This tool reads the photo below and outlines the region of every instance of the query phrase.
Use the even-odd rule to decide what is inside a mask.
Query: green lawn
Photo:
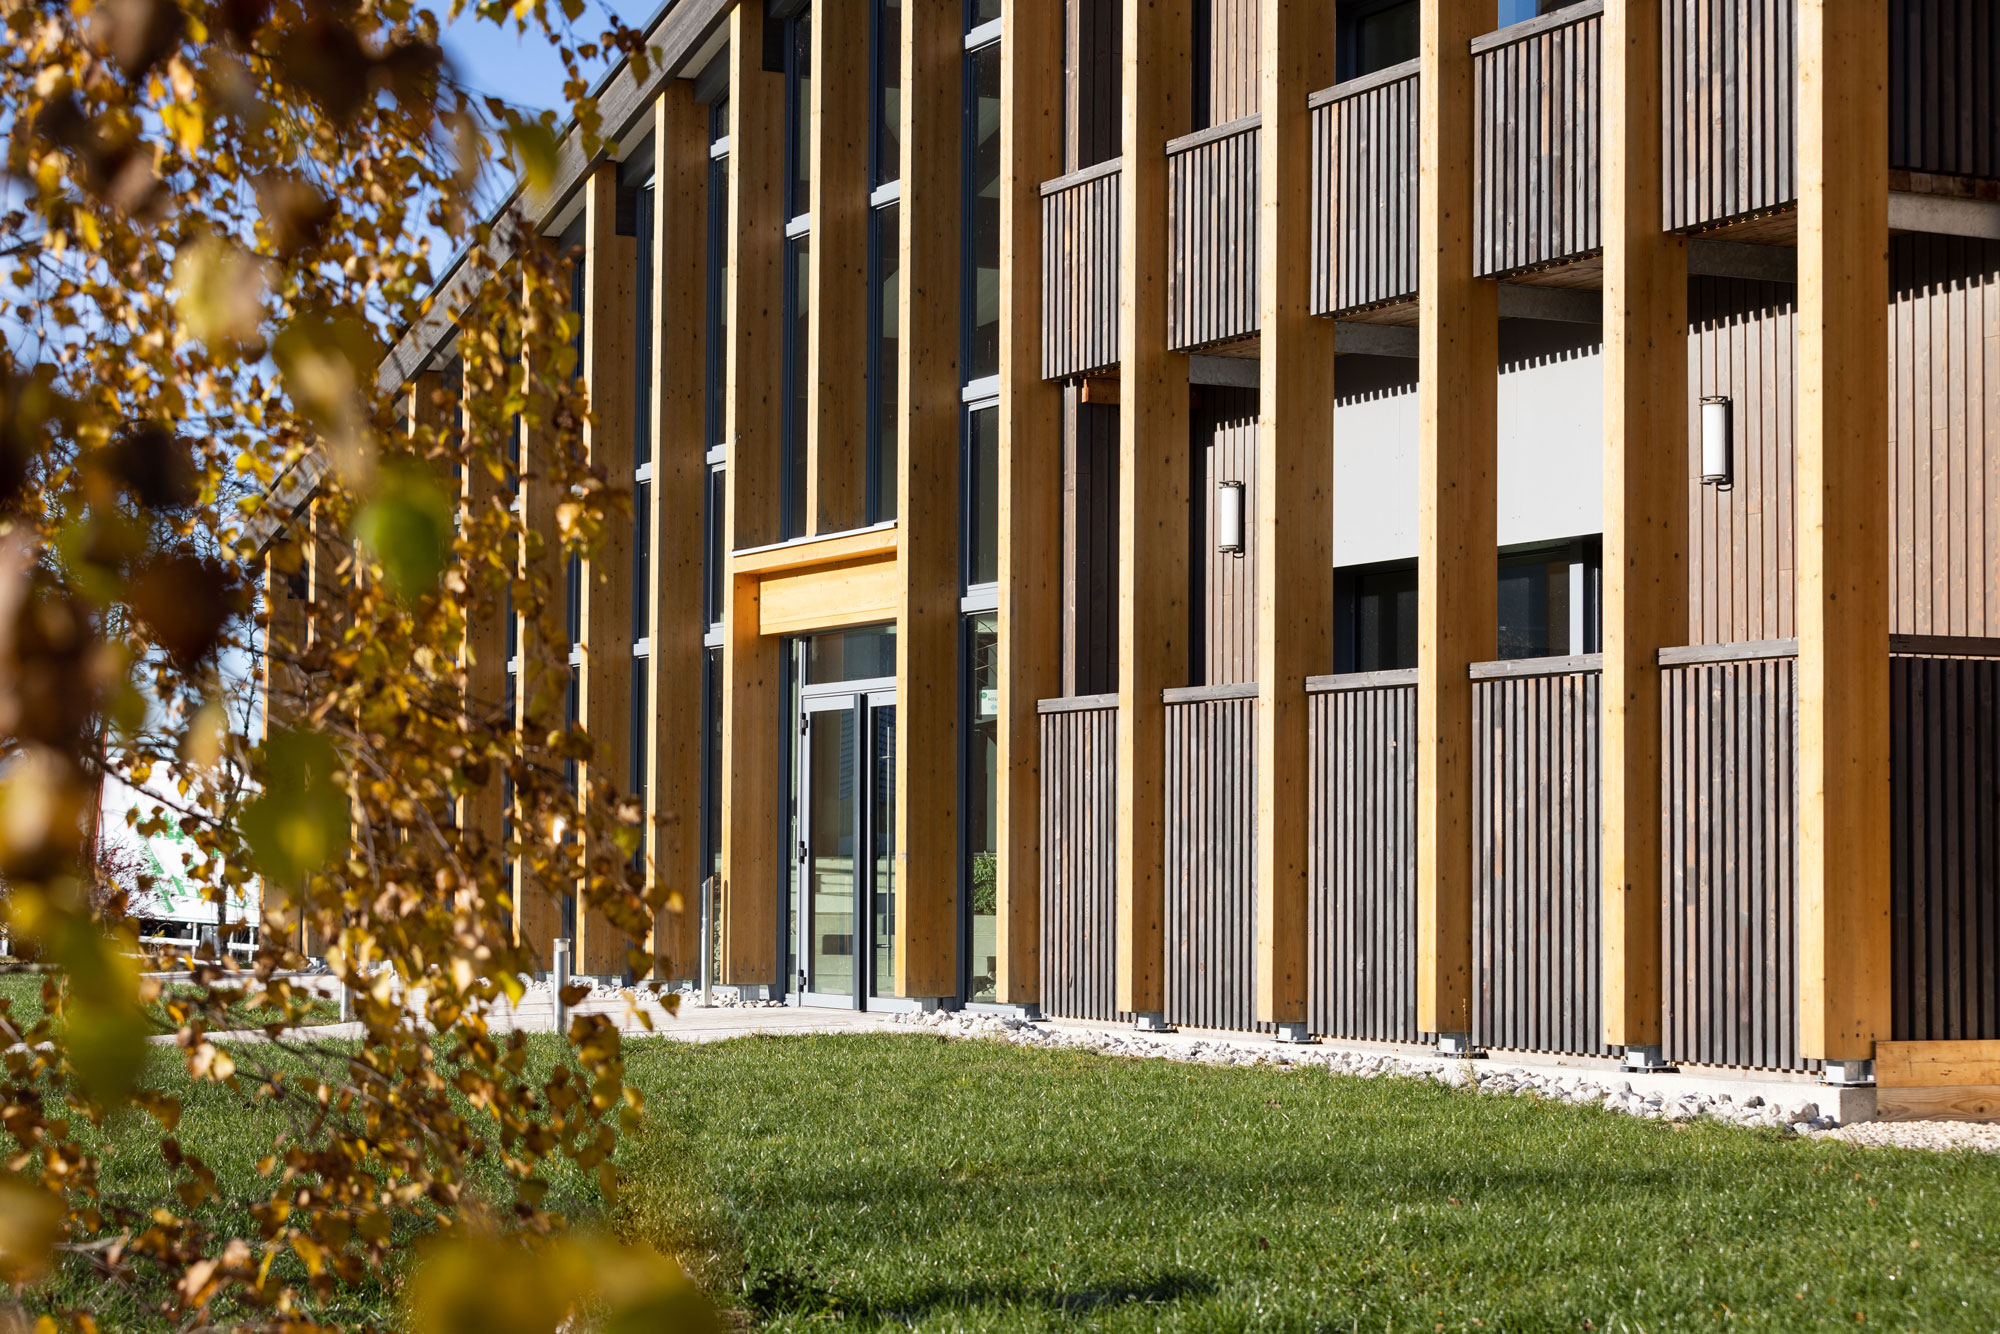
[[[620,1209],[628,1228],[682,1243],[712,1288],[769,1329],[911,1325],[924,1329],[1156,1328],[1653,1330],[1758,1323],[1791,1329],[1856,1327],[1992,1331],[2000,1312],[2000,1157],[1869,1150],[1715,1126],[1643,1122],[1593,1109],[1478,1095],[1420,1082],[1190,1066],[913,1037],[853,1036],[747,1040],[706,1049],[656,1044],[633,1054],[631,1076],[650,1091],[659,1125],[626,1152],[632,1196]]]
[[[1668,1329],[1736,1324],[1853,1329],[1859,1311],[1878,1329],[1993,1330],[2000,1305],[2000,1157],[1868,1150],[1696,1123],[1679,1126],[1408,1081],[1188,1066],[899,1035],[751,1039],[705,1046],[636,1041],[628,1049],[630,1077],[648,1093],[648,1127],[621,1149],[627,1192],[610,1213],[621,1231],[678,1250],[723,1304],[757,1328],[1102,1329]],[[216,1167],[229,1199],[203,1209],[215,1224],[247,1226],[246,1206],[268,1185],[251,1171],[279,1121],[223,1089],[191,1091],[179,1138]],[[107,1127],[106,1196],[138,1203],[169,1189],[152,1122],[131,1113]],[[71,1270],[56,1295],[97,1308],[106,1328],[154,1328],[145,1292],[108,1293]],[[394,1319],[391,1275],[316,1316],[331,1323]],[[584,1221],[603,1217],[593,1182],[557,1171],[549,1202]],[[160,1051],[155,1076],[173,1082],[173,1053]]]

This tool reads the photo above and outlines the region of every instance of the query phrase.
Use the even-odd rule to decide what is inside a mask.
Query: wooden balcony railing
[[[1043,240],[1043,377],[1051,379],[1070,378],[1110,367],[1117,362],[1119,287],[1119,198],[1121,161],[1115,159],[1042,184]]]
[[[1601,185],[1602,0],[1591,0],[1480,38],[1474,42],[1476,128],[1474,238],[1476,271],[1482,276],[1503,275],[1591,255],[1601,249]]]
[[[1192,349],[1246,337],[1258,329],[1258,164],[1260,117],[1252,115],[1172,141],[1167,147],[1170,246],[1171,252],[1168,343],[1175,350]]]
[[[1053,1016],[1109,1021],[1118,1017],[1115,1004],[1116,742],[1118,714],[1115,694],[1040,701],[1042,894],[1040,955],[1041,1009]]]
[[[1315,179],[1313,309],[1316,314],[1344,314],[1411,298],[1417,287],[1419,134],[1418,62],[1412,60],[1336,86],[1312,96]]]
[[[1665,227],[1689,230],[1778,211],[1797,201],[1797,17],[1795,0],[1667,0],[1663,13]],[[1992,70],[2000,66],[2000,23],[1992,19],[1990,0],[1889,0],[1889,152],[1892,171],[1990,178],[2000,176],[2000,118],[1994,111]]]

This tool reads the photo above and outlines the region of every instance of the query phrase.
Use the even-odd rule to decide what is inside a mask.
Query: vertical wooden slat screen
[[[1892,0],[1890,7],[1890,162],[1892,169],[1991,178],[2000,175],[2000,91],[1996,89],[1995,71],[2000,69],[2000,15],[1989,0]]]
[[[1115,923],[1116,695],[1041,701],[1042,798],[1041,803],[1041,1010],[1056,1017],[1110,1021],[1119,1018],[1115,1004]]]
[[[1063,0],[1064,41],[1063,80],[1064,114],[1063,171],[1076,172],[1119,157],[1122,108],[1122,0]]]
[[[1982,657],[1895,656],[1891,660],[1891,815],[1893,1032],[1897,1040],[1957,1041],[2000,1038],[2000,822],[2000,659],[2000,642],[1989,640],[1937,647],[1980,652]]]
[[[1217,126],[1259,112],[1260,88],[1259,10],[1257,0],[1197,0],[1195,14],[1197,31],[1195,100],[1198,125]]]
[[[1313,313],[1339,315],[1411,298],[1417,288],[1418,61],[1412,61],[1337,85],[1312,97],[1315,167]]]
[[[1662,651],[1663,882],[1667,898],[1662,932],[1663,1056],[1670,1061],[1772,1069],[1808,1069],[1818,1064],[1799,1057],[1797,675],[1795,640],[1774,640],[1710,650]]]
[[[1050,379],[1070,378],[1116,365],[1119,295],[1119,160],[1115,159],[1043,184],[1043,376]]]
[[[1480,1046],[1577,1054],[1611,1054],[1603,1039],[1599,760],[1601,662],[1592,657],[1481,665],[1474,668],[1474,966],[1473,1041]]]
[[[1664,75],[1665,225],[1670,230],[1691,229],[1787,207],[1796,202],[1796,0],[1670,0],[1665,9]],[[2000,18],[1988,0],[1891,0],[1889,27],[1889,156],[1891,170],[1991,178],[2000,175],[2000,110],[1993,72],[2000,64]]]
[[[1474,43],[1478,132],[1476,166],[1475,265],[1482,277],[1510,273],[1593,254],[1601,248],[1600,131],[1603,0],[1591,0],[1548,17],[1513,26]]]
[[[1416,672],[1399,671],[1311,679],[1312,845],[1309,915],[1309,1028],[1314,1034],[1361,1040],[1414,1042],[1420,1040],[1416,1016]]]
[[[1174,1025],[1231,1029],[1274,1028],[1255,1023],[1255,796],[1254,766],[1255,685],[1167,691],[1166,766],[1165,1020]]]
[[[1663,10],[1663,86],[1664,228],[1682,230],[1774,210],[1796,200],[1796,0],[1670,0]]]
[[[1182,138],[1168,145],[1170,268],[1169,346],[1180,351],[1254,335],[1258,328],[1257,249],[1259,118],[1254,115]]]

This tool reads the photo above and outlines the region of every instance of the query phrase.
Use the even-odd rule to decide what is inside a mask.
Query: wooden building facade
[[[603,100],[612,151],[571,161],[536,225],[578,238],[595,429],[634,490],[639,526],[587,573],[579,651],[635,667],[593,684],[581,710],[595,734],[613,710],[655,827],[653,869],[708,905],[719,981],[813,1004],[999,1006],[1086,1019],[1867,1078],[1877,1042],[2000,1042],[2000,100],[2000,22],[1962,0],[675,0],[654,23],[652,69],[615,72]],[[450,373],[449,319],[404,338],[384,383]],[[577,935],[591,972],[590,923],[522,924]]]

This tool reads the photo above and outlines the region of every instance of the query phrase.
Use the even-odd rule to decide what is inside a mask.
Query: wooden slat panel
[[[1413,297],[1417,287],[1418,104],[1419,76],[1415,61],[1340,85],[1314,97],[1315,188],[1313,313],[1342,315]]]
[[[1474,685],[1474,1042],[1482,1046],[1579,1054],[1610,1054],[1602,1024],[1599,754],[1601,675],[1594,671],[1555,675],[1498,677]]]
[[[1482,276],[1510,273],[1596,253],[1601,246],[1600,139],[1599,114],[1602,79],[1602,3],[1579,6],[1560,25],[1525,24],[1523,38],[1482,48],[1475,58],[1478,129],[1476,152],[1475,267]]]
[[[1413,1042],[1420,1039],[1416,1015],[1416,689],[1414,681],[1336,690],[1317,689],[1310,697],[1312,846],[1309,915],[1309,1026],[1313,1033],[1350,1039]]]
[[[1895,657],[1891,661],[1891,845],[1893,1033],[1898,1040],[1949,1042],[2000,1039],[2000,827],[1993,818],[2000,809],[2000,662],[1991,659]],[[1948,1080],[1953,1083],[2000,1082],[1997,1077]]]
[[[1663,1054],[1671,1061],[1776,1069],[1807,1069],[1816,1064],[1799,1056],[1798,982],[1797,703],[1796,659],[1789,657],[1667,667],[1662,672],[1663,885],[1666,896],[1662,954]]]
[[[1121,148],[1122,0],[1062,0],[1063,16],[1064,139],[1062,171],[1075,172],[1118,157]]]
[[[1258,329],[1258,121],[1252,117],[1168,146],[1168,190],[1171,251],[1168,344],[1175,349],[1192,349],[1251,335]]]
[[[1796,0],[1668,0],[1663,13],[1663,70],[1664,228],[1682,230],[1786,207],[1796,199]]]
[[[1052,379],[1074,377],[1116,365],[1120,274],[1118,259],[1120,168],[1115,160],[1109,166],[1044,184],[1042,198],[1043,336],[1042,375]]]
[[[1171,704],[1166,708],[1166,852],[1164,1017],[1171,1024],[1228,1029],[1273,1029],[1255,1022],[1256,933],[1254,909],[1255,839],[1254,731],[1256,702],[1254,697]]]
[[[2000,19],[1989,0],[1892,0],[1890,7],[1890,164],[1897,169],[1991,178],[2000,175],[2000,112],[1996,112],[1995,70],[2000,70]]]
[[[1113,706],[1040,713],[1042,765],[1041,826],[1040,1004],[1044,1013],[1058,1017],[1110,1021],[1118,1018],[1115,1005],[1115,808],[1117,709]]]
[[[1259,112],[1260,90],[1259,0],[1197,0],[1195,14],[1198,33],[1195,100],[1200,123],[1219,125]]]

